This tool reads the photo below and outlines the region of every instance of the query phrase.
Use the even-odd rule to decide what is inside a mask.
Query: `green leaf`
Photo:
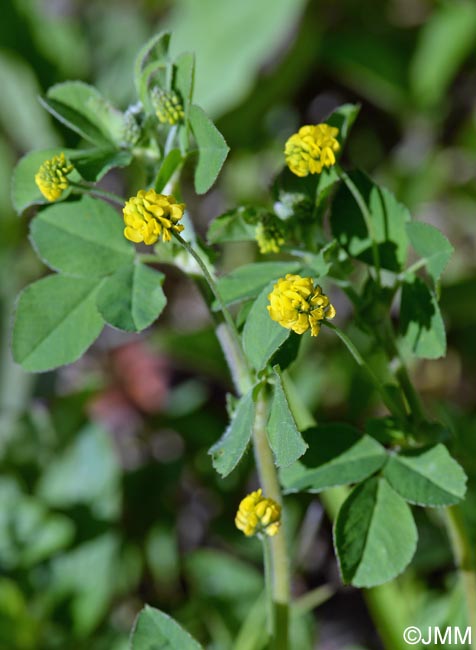
[[[407,353],[420,358],[434,359],[444,356],[446,352],[446,337],[444,324],[435,295],[430,290],[424,282],[418,277],[413,277],[413,279],[407,278],[402,287],[402,292],[400,314],[400,328],[403,350]]]
[[[14,360],[26,370],[41,372],[76,361],[94,341],[101,331],[104,323],[96,307],[96,296],[99,285],[97,280],[82,279],[53,274],[26,287],[20,294],[16,310],[12,343]]]
[[[86,150],[75,150],[70,153],[69,158],[83,179],[90,181],[98,181],[108,172],[112,169],[118,167],[127,167],[131,162],[133,157],[131,152],[126,150],[118,150],[113,147],[103,147],[101,148],[94,148]]]
[[[74,150],[70,150],[56,147],[56,148],[44,149],[32,151],[21,158],[14,170],[12,180],[12,188],[11,193],[12,199],[12,203],[16,212],[20,214],[27,208],[33,205],[47,204],[49,202],[41,193],[35,182],[35,176],[42,164],[47,160],[63,152],[68,159]],[[66,198],[71,191],[66,190],[61,198]]]
[[[56,508],[69,508],[78,504],[88,504],[95,516],[101,519],[109,519],[117,516],[120,508],[120,483],[121,471],[118,458],[109,434],[98,426],[91,423],[79,431],[68,447],[56,455],[48,464],[38,484],[38,494],[45,503]]]
[[[86,150],[76,150],[59,147],[32,151],[21,158],[16,167],[12,179],[12,203],[17,213],[21,214],[24,210],[32,205],[41,205],[50,203],[41,193],[35,182],[35,176],[43,162],[63,152],[68,159],[73,163],[76,169],[67,177],[76,183],[82,179],[90,181],[100,180],[109,170],[115,167],[125,167],[131,162],[132,153],[125,151],[119,151],[111,146]],[[68,197],[71,189],[67,189],[60,200]]]
[[[473,52],[476,35],[476,7],[472,1],[463,1],[455,3],[442,3],[436,6],[419,31],[419,40],[410,69],[410,77],[413,93],[420,104],[426,107],[436,105],[443,97],[445,92],[458,71],[465,58]]]
[[[268,285],[271,280],[277,281],[280,277],[284,277],[288,273],[295,273],[300,269],[301,264],[297,262],[260,262],[244,265],[239,267],[228,274],[218,279],[218,289],[224,301],[228,305],[258,296],[262,289]]]
[[[81,277],[99,277],[107,275],[123,266],[131,263],[134,258],[134,247],[124,238],[122,220],[114,208],[103,201],[84,196],[80,201],[48,207],[37,215],[31,223],[30,235],[32,243],[39,255],[50,268]]]
[[[211,455],[214,468],[224,477],[231,473],[242,457],[245,452],[251,437],[255,414],[255,407],[251,391],[240,399],[229,424],[223,436],[210,448],[209,453]]]
[[[156,192],[161,193],[174,173],[180,166],[183,162],[183,158],[179,149],[172,149],[162,162],[160,167],[154,184],[154,188]]]
[[[273,452],[277,467],[286,467],[290,465],[303,455],[308,447],[297,427],[294,417],[291,411],[282,381],[278,366],[273,366],[274,378],[273,395],[270,407],[269,417],[266,428],[270,445]]]
[[[199,549],[188,555],[186,559],[186,568],[187,578],[193,586],[193,591],[202,597],[208,599],[212,598],[224,601],[237,602],[256,598],[262,591],[263,586],[261,573],[251,564],[241,560],[228,553],[222,552],[216,549]]]
[[[209,243],[214,244],[233,241],[254,241],[258,217],[257,210],[252,207],[248,207],[240,206],[221,215],[213,220],[210,225],[208,230],[207,237]]]
[[[339,133],[337,137],[342,149],[347,139],[351,129],[360,111],[361,106],[358,104],[344,104],[333,111],[329,117],[325,119],[325,122],[330,125],[339,129]]]
[[[436,283],[438,281],[450,258],[454,250],[447,238],[434,226],[425,223],[412,221],[406,224],[407,235],[412,246],[425,263],[428,272]]]
[[[17,567],[31,567],[54,555],[71,543],[75,535],[75,528],[72,521],[66,516],[49,512],[43,503],[34,497],[23,493],[17,483],[13,479],[5,477],[0,482],[0,500],[2,516],[0,518],[0,557],[2,566],[8,570]]]
[[[357,486],[348,497],[339,511],[334,528],[334,540],[343,581],[358,587],[372,587],[391,580],[401,573],[410,562],[415,552],[418,534],[409,505],[389,486],[385,479],[372,477]]]
[[[140,263],[136,263],[118,269],[115,273],[106,279],[100,289],[97,298],[97,308],[107,323],[121,330],[138,332],[149,326],[157,319],[164,308],[167,301],[162,289],[164,274]]]
[[[80,81],[68,81],[53,86],[48,90],[46,98],[41,100],[46,109],[60,121],[87,140],[99,146],[106,146],[112,144],[121,145],[127,125],[123,114],[112,106],[110,102],[94,87]]]
[[[52,599],[64,599],[66,593],[69,601],[63,605],[72,620],[71,633],[74,638],[89,636],[102,619],[106,616],[114,596],[118,589],[117,583],[119,578],[117,567],[121,565],[121,577],[125,572],[124,559],[120,554],[120,539],[113,533],[107,533],[96,536],[53,558],[50,571],[51,575],[49,587]],[[94,583],[95,587],[92,591],[90,586]]]
[[[140,50],[136,58],[134,66],[134,76],[136,88],[138,95],[141,96],[142,74],[145,67],[150,64],[156,62],[161,62],[167,60],[171,36],[170,32],[160,32],[149,39]]]
[[[29,63],[17,54],[4,43],[0,52],[0,86],[2,90],[0,98],[0,122],[3,133],[8,134],[8,140],[14,150],[23,151],[35,148],[50,146],[60,141],[51,119],[42,109],[37,99],[41,89],[35,73],[38,69],[32,59]],[[6,33],[9,18],[4,14],[2,22]]]
[[[272,356],[289,337],[291,330],[284,328],[276,322],[272,320],[267,309],[269,303],[268,296],[273,286],[270,283],[260,294],[251,308],[245,323],[242,336],[243,340],[243,346],[245,353],[251,364],[258,372],[265,367]]]
[[[390,191],[375,184],[365,174],[358,172],[349,175],[359,190],[369,210],[375,239],[378,245],[381,267],[393,271],[399,271],[403,269],[407,258],[408,240],[406,230],[406,223],[412,219],[407,208],[398,202]],[[370,264],[374,263],[370,236],[360,210],[354,198],[345,185],[341,184],[334,198],[331,219],[332,232],[342,246],[348,251],[351,256]]]
[[[392,455],[385,467],[383,474],[392,487],[403,497],[411,503],[423,506],[447,506],[455,504],[462,500],[466,492],[466,482],[467,478],[462,468],[450,454],[444,444],[438,444],[433,447]]]
[[[166,614],[147,605],[139,614],[136,620],[131,634],[130,645],[131,650],[203,650],[201,645],[196,641],[173,619]]]
[[[363,435],[356,429],[345,424],[337,423],[319,425],[308,430],[303,433],[304,440],[309,444],[309,449],[301,460],[290,467],[281,470],[281,481],[286,491],[300,491],[317,492],[340,485],[360,482],[380,469],[384,464],[387,458],[385,450],[380,444],[368,435]]]
[[[183,101],[185,120],[187,120],[192,102],[195,76],[195,56],[191,53],[182,53],[175,61],[175,75],[174,84],[175,88],[180,94]]]
[[[246,100],[255,84],[260,82],[263,65],[279,56],[282,45],[289,36],[292,26],[298,25],[305,6],[305,0],[262,0],[258,3],[254,0],[242,0],[232,6],[225,3],[218,4],[215,0],[200,0],[200,2],[175,2],[171,4],[167,24],[173,34],[172,54],[193,50],[198,61],[195,92],[196,102],[215,116],[223,114]],[[304,73],[300,59],[297,76]],[[275,96],[266,94],[267,105]],[[296,83],[296,73],[290,73],[293,78],[292,82]],[[314,44],[316,39],[316,29],[312,33]]]
[[[199,106],[193,105],[190,108],[190,122],[198,147],[198,162],[195,171],[194,179],[196,193],[201,194],[207,192],[216,180],[219,173],[229,152],[229,148],[225,140],[222,135],[204,111]]]

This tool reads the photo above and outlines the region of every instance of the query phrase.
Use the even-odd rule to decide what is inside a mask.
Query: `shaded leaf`
[[[348,497],[339,511],[334,528],[334,538],[341,574],[344,582],[349,583],[357,587],[372,587],[391,580],[401,573],[410,562],[415,552],[417,540],[417,531],[410,508],[406,503],[390,486],[384,478],[372,477],[357,486]]]
[[[446,337],[444,323],[435,296],[420,278],[414,277],[403,282],[400,313],[400,329],[404,351],[417,357],[432,359],[444,356],[446,352]]]
[[[262,289],[268,285],[271,280],[277,281],[280,277],[284,277],[288,273],[296,273],[302,265],[298,262],[260,262],[244,265],[239,267],[228,274],[218,279],[218,288],[223,299],[227,305],[249,298],[258,296]]]
[[[419,33],[419,41],[410,68],[410,77],[413,93],[421,105],[426,106],[436,105],[441,99],[465,58],[474,50],[474,44],[476,37],[476,7],[473,2],[465,1],[456,3],[444,3],[437,5],[423,25]]]
[[[103,201],[85,195],[80,201],[59,205],[53,205],[40,212],[31,223],[30,236],[33,245],[42,259],[50,268],[81,277],[99,277],[107,275],[123,266],[131,263],[134,258],[134,247],[124,238],[122,220],[116,210]]]
[[[273,369],[274,378],[273,395],[270,407],[269,417],[266,428],[270,446],[273,453],[277,467],[287,467],[293,463],[304,454],[308,446],[298,429],[293,415],[291,411],[281,378],[279,369],[276,365]]]
[[[136,263],[119,269],[112,275],[106,279],[99,291],[97,298],[97,307],[106,322],[116,328],[127,331],[140,331],[151,325],[159,316],[163,310],[167,301],[162,289],[164,277],[162,273],[140,263]]]
[[[198,147],[198,162],[196,166],[194,178],[195,182],[195,189],[198,194],[202,194],[208,191],[216,180],[219,173],[228,154],[229,148],[223,136],[203,110],[199,106],[193,105],[190,108],[190,122]]]
[[[425,263],[428,272],[436,283],[438,281],[450,258],[454,250],[447,238],[434,226],[425,223],[412,221],[406,224],[406,228],[409,240],[415,250]]]
[[[273,287],[270,283],[260,294],[251,308],[245,323],[243,331],[243,346],[245,353],[251,364],[255,369],[259,371],[263,369],[274,354],[287,339],[290,336],[291,330],[284,328],[275,321],[272,320],[267,309],[269,303],[268,296]]]
[[[21,292],[16,309],[12,340],[13,357],[26,370],[39,372],[49,370],[59,366],[71,363],[80,357],[99,335],[104,323],[96,307],[96,296],[99,285],[97,280],[75,278],[59,275],[51,275],[28,286]]]
[[[300,461],[285,469],[281,470],[281,481],[286,491],[301,491],[318,492],[335,486],[359,482],[376,472],[383,466],[387,459],[385,449],[375,440],[367,435],[363,435],[356,429],[348,425],[339,423],[321,424],[302,433],[305,441],[309,445],[309,449]]]
[[[217,599],[221,601],[227,600],[232,602],[241,599],[254,599],[262,592],[262,577],[259,571],[252,565],[239,559],[228,553],[222,552],[216,549],[200,549],[195,551],[186,558],[186,566],[187,576],[193,585],[195,591],[199,593],[201,597]]]
[[[189,635],[176,621],[166,614],[158,610],[146,605],[144,609],[140,612],[136,620],[131,634],[130,645],[131,650],[179,650],[202,650],[202,646]]]
[[[359,191],[369,210],[374,237],[378,245],[381,267],[394,271],[399,271],[403,269],[407,256],[408,240],[406,230],[406,224],[411,218],[408,209],[397,201],[390,191],[375,184],[364,173],[356,172],[349,175]],[[368,231],[360,209],[351,193],[345,185],[341,184],[334,198],[331,219],[332,232],[339,242],[349,253],[353,257],[360,259],[368,264],[374,264],[370,235]]]
[[[38,484],[38,494],[45,503],[57,508],[67,508],[79,504],[89,504],[94,514],[99,518],[109,519],[118,515],[120,507],[120,484],[121,468],[110,435],[96,425],[88,425],[81,430],[67,448],[53,458],[47,466]]]
[[[124,115],[111,104],[96,88],[80,81],[67,81],[53,86],[48,90],[46,98],[41,100],[46,109],[60,121],[87,140],[99,146],[114,144],[118,146],[122,144],[127,126]]]
[[[431,506],[447,506],[460,502],[466,493],[466,476],[462,468],[450,454],[444,444],[438,444],[432,447],[398,454],[391,456],[384,470],[383,474],[392,487],[403,497],[410,502],[418,505]]]
[[[242,457],[245,452],[251,438],[255,414],[255,405],[253,400],[252,391],[251,391],[239,400],[229,424],[223,436],[210,448],[209,453],[211,455],[214,468],[224,477],[231,473]]]

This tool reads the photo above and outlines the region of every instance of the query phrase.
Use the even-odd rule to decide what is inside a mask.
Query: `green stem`
[[[356,347],[347,335],[339,328],[333,324],[327,321],[323,321],[323,324],[334,331],[347,348],[359,366],[364,370],[376,389],[380,395],[384,403],[392,414],[396,417],[401,418],[405,417],[401,406],[388,391],[385,386],[365,361]]]
[[[273,650],[288,650],[288,633],[290,590],[289,565],[285,533],[285,519],[283,511],[281,526],[279,532],[269,539],[271,562],[271,587],[273,602]],[[267,437],[266,428],[268,413],[268,405],[263,389],[258,396],[256,404],[256,412],[253,433],[254,450],[256,462],[264,495],[282,505],[282,496],[274,461]]]
[[[111,201],[115,203],[120,206],[124,206],[125,202],[125,199],[116,194],[96,187],[88,184],[81,184],[73,182],[70,182],[70,185],[78,192],[82,194],[90,194],[99,198],[103,198]]]
[[[218,303],[221,311],[236,345],[236,349],[240,351],[242,365],[247,369],[250,377],[251,377],[251,372],[246,358],[242,350],[241,339],[233,319],[219,291],[216,283],[209,271],[206,265],[200,256],[191,245],[178,234],[174,232],[174,235],[177,240],[194,259],[200,268]]]
[[[396,359],[397,365],[393,373],[398,382],[402,392],[408,404],[411,415],[418,421],[425,420],[426,418],[425,412],[420,398],[414,387],[409,375],[408,370],[398,348],[395,338],[394,332],[389,318],[387,316],[384,321],[383,332],[383,346],[387,353],[391,362]]]
[[[299,615],[301,615],[311,611],[317,608],[332,597],[336,592],[336,588],[326,584],[316,588],[306,593],[294,602],[293,609]]]
[[[267,536],[262,536],[262,542],[264,563],[266,596],[267,606],[267,615],[268,635],[272,638],[274,626],[274,601],[272,587],[272,562],[270,540]]]
[[[473,629],[471,649],[476,650],[476,567],[471,543],[461,511],[458,506],[446,507],[445,513],[446,517],[446,524],[459,574],[461,584],[465,597],[468,620],[468,624]]]
[[[364,199],[359,190],[347,173],[337,166],[335,167],[338,176],[345,184],[352,195],[360,210],[364,220],[371,240],[373,261],[376,269],[377,281],[378,285],[381,285],[380,264],[380,255],[370,212]]]
[[[398,274],[397,278],[399,279],[397,280],[404,280],[406,276],[413,273],[421,268],[425,267],[427,263],[427,259],[423,258],[423,259],[418,260],[409,267],[402,273]]]
[[[271,591],[273,602],[272,628],[273,650],[288,650],[288,632],[290,589],[289,566],[285,532],[285,518],[283,513],[280,531],[268,540],[270,555],[265,560],[267,587]],[[256,382],[243,350],[240,336],[232,317],[218,289],[215,281],[201,257],[180,235],[173,233],[179,242],[195,260],[202,271],[203,275],[218,303],[222,312],[226,327],[217,327],[217,334],[231,372],[240,393],[247,392]],[[255,457],[259,476],[264,495],[282,505],[282,496],[277,473],[267,436],[266,427],[268,412],[268,406],[263,388],[257,398],[255,419],[252,433]]]

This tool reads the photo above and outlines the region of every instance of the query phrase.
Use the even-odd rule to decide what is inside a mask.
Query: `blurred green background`
[[[3,0],[0,27],[0,265],[1,348],[0,391],[0,650],[123,650],[135,615],[145,601],[174,615],[210,650],[228,650],[261,593],[260,544],[241,537],[232,524],[237,503],[256,483],[250,455],[226,481],[216,476],[206,451],[226,426],[225,394],[233,389],[207,315],[194,286],[172,267],[164,267],[169,305],[159,324],[140,337],[108,330],[78,364],[39,376],[27,375],[14,364],[9,353],[9,330],[15,295],[24,285],[46,273],[28,243],[28,219],[14,216],[8,192],[12,169],[19,157],[32,148],[77,144],[76,136],[51,120],[36,98],[55,82],[79,78],[94,84],[123,110],[133,101],[132,68],[135,54],[148,37],[165,28],[173,30],[173,52],[194,51],[197,57],[197,100],[217,122],[232,150],[216,188],[199,200],[185,181],[184,194],[202,235],[210,219],[239,203],[267,204],[272,178],[282,164],[282,143],[299,125],[318,122],[341,102],[359,102],[363,106],[344,155],[344,165],[363,167],[410,207],[415,218],[434,224],[448,236],[456,252],[444,275],[441,297],[450,343],[446,359],[416,364],[411,371],[429,409],[451,431],[447,443],[471,477],[465,510],[476,541],[476,336],[476,183],[476,4],[470,0],[336,0],[329,2],[314,0],[137,0]],[[306,495],[288,498],[295,558],[294,593],[327,584],[329,600],[297,626],[298,649],[383,648],[359,591],[341,587],[332,549],[331,526],[316,498]],[[371,387],[339,344],[323,332],[317,345],[307,340],[292,373],[299,390],[319,420],[344,419],[360,426],[380,408]],[[417,512],[421,543],[411,567],[399,581],[399,589],[414,615],[412,625],[459,625],[462,608],[449,546],[439,511]],[[230,244],[217,259],[223,272],[258,256],[254,244]],[[123,194],[136,190],[133,172],[111,172],[103,186]],[[336,295],[338,319],[352,331],[351,315]],[[365,350],[366,340],[355,330],[358,342]]]

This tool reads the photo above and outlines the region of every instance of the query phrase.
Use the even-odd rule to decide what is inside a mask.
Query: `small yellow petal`
[[[306,125],[300,128],[298,132],[292,135],[286,142],[284,151],[286,163],[291,171],[296,175],[301,177],[322,172],[323,167],[329,167],[335,164],[336,160],[335,156],[335,152],[339,151],[340,145],[336,138],[338,134],[338,129],[323,123],[316,125]]]
[[[262,490],[260,489],[246,496],[240,503],[235,519],[235,526],[247,536],[251,536],[257,533],[263,533],[270,536],[275,535],[279,529],[281,517],[281,506],[271,499],[265,498],[262,494]]]
[[[173,196],[158,194],[152,189],[149,190],[140,190],[136,195],[127,201],[123,209],[124,221],[127,227],[124,233],[127,238],[137,243],[143,242],[147,245],[155,244],[161,237],[164,242],[171,241],[171,231],[181,232],[185,226],[178,223],[183,216],[185,209],[185,204],[177,204]],[[133,236],[130,231],[134,231]]]
[[[285,278],[281,278],[277,281],[268,297],[269,303],[267,308],[271,319],[277,322],[283,327],[290,329],[298,334],[304,334],[310,327],[312,336],[318,336],[321,320],[335,317],[335,310],[319,285],[314,285],[312,278],[292,274],[288,274]]]

